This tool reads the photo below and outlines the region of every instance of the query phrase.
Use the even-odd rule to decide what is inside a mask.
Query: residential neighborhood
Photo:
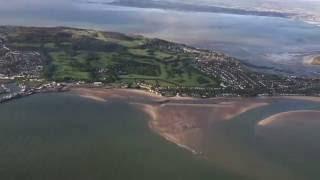
[[[94,75],[103,77],[101,81],[97,80],[90,81],[73,79],[63,80],[58,82],[49,79],[44,75],[44,71],[47,66],[48,57],[39,49],[11,48],[6,45],[6,38],[0,37],[0,81],[0,95],[0,102],[40,92],[64,91],[73,86],[83,86],[121,88],[140,88],[162,96],[187,96],[207,98],[207,97],[236,96],[265,96],[298,95],[307,95],[318,96],[320,88],[320,79],[312,78],[299,77],[291,75],[282,75],[270,74],[254,71],[237,59],[223,53],[195,48],[158,39],[153,39],[149,40],[138,48],[152,49],[152,53],[159,52],[179,55],[177,58],[170,60],[171,56],[165,57],[165,66],[172,64],[172,68],[177,68],[176,63],[186,61],[191,62],[190,67],[198,71],[202,77],[197,78],[200,83],[208,81],[205,77],[213,80],[217,85],[197,86],[188,86],[180,84],[164,85],[166,83],[149,83],[155,81],[153,80],[166,82],[162,79],[142,78],[133,78],[133,82],[129,83],[120,79],[115,82],[110,83],[105,81],[111,77],[116,79],[121,77],[130,75],[129,71],[136,72],[142,72],[147,75],[151,75],[155,74],[160,70],[152,69],[148,69],[149,74],[143,70],[152,66],[133,64],[138,70],[130,66],[116,65],[105,68],[102,67],[94,69]],[[170,77],[181,76],[178,68],[173,71],[171,73]],[[14,83],[20,88],[13,91],[6,85]],[[91,55],[92,61],[100,58],[95,55]],[[185,60],[179,58],[183,56]]]

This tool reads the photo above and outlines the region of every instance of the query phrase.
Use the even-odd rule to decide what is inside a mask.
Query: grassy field
[[[11,47],[19,49],[28,49],[38,50],[47,56],[47,65],[44,74],[47,79],[58,81],[83,81],[90,82],[99,81],[107,83],[116,82],[120,82],[124,83],[129,81],[134,82],[142,82],[164,86],[208,87],[216,87],[219,83],[214,79],[208,77],[192,67],[192,57],[188,57],[188,55],[150,45],[151,40],[138,36],[132,37],[117,33],[65,28],[42,29],[32,28],[17,29],[14,33],[8,35]]]

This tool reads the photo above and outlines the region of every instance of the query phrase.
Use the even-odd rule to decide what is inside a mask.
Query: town
[[[171,95],[177,94],[182,96],[205,97],[234,96],[294,96],[298,95],[303,96],[320,96],[320,78],[309,78],[299,77],[292,75],[285,75],[269,74],[261,72],[255,72],[235,58],[226,55],[222,53],[194,48],[179,44],[162,43],[158,43],[158,48],[163,49],[172,50],[179,54],[181,52],[193,58],[193,66],[208,76],[219,80],[220,84],[220,87],[156,87],[145,84],[142,83],[144,88],[149,89],[149,90],[158,94]]]
[[[318,96],[320,88],[320,79],[314,78],[305,78],[289,75],[282,75],[268,74],[260,72],[256,72],[251,70],[240,62],[234,58],[226,56],[222,54],[211,52],[203,53],[205,52],[198,52],[195,56],[195,67],[197,68],[207,75],[212,76],[221,80],[221,91],[216,95],[223,94],[231,94],[235,96],[261,96],[263,95],[268,96],[291,95],[303,95]]]
[[[170,79],[165,83],[150,83],[152,82],[167,81],[162,79],[150,78],[146,75],[156,75],[161,69],[145,69],[157,66],[148,64],[131,64],[137,67],[129,67],[123,65],[107,66],[102,73],[101,68],[93,68],[92,73],[103,77],[102,79],[82,80],[69,78],[59,79],[54,79],[46,77],[44,72],[48,69],[48,56],[38,48],[12,48],[6,45],[8,40],[0,35],[0,102],[5,102],[9,100],[37,93],[66,91],[70,87],[79,86],[119,88],[135,88],[144,89],[163,96],[188,96],[205,98],[210,97],[230,96],[233,97],[243,96],[247,97],[256,96],[288,96],[292,95],[313,96],[319,96],[320,84],[320,79],[299,77],[292,75],[281,75],[258,72],[251,69],[237,59],[224,54],[212,51],[199,49],[158,39],[143,40],[146,41],[143,45],[139,45],[139,52],[145,49],[152,53],[156,52],[165,57],[164,64],[166,68],[169,63],[173,64],[171,68],[176,68],[175,71],[170,71],[168,76],[173,77],[182,77],[181,72],[176,67],[178,62],[185,61],[189,63],[186,67],[199,75],[197,80],[199,84],[203,83],[208,85],[195,85],[189,86],[177,83],[171,83]],[[144,73],[146,78],[133,78],[134,81],[126,82],[130,76],[129,72],[137,72],[135,68],[139,68],[138,73]],[[129,39],[131,39],[119,34],[113,34],[114,36]],[[208,78],[211,79],[216,85],[208,84]],[[109,76],[113,76],[115,80],[109,82]],[[92,55],[91,59],[95,60],[100,57]],[[124,51],[115,48],[113,51]],[[179,55],[173,59],[172,55]],[[132,56],[132,58],[144,56]],[[190,78],[192,74],[188,71]],[[155,60],[156,64],[160,60]],[[172,56],[164,56],[167,54]]]

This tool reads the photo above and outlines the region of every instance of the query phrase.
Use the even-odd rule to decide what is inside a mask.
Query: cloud
[[[3,10],[11,10],[28,9],[32,10],[42,8],[63,8],[67,6],[71,6],[73,1],[74,0],[0,0],[0,9]]]

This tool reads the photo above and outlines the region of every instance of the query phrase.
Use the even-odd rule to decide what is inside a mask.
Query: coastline
[[[150,130],[159,135],[168,141],[173,143],[182,148],[196,155],[201,155],[202,153],[201,145],[206,135],[205,133],[208,127],[222,121],[230,120],[230,119],[248,111],[261,107],[269,105],[269,99],[249,98],[217,98],[203,99],[186,97],[164,97],[140,90],[120,89],[83,88],[71,88],[70,91],[82,97],[101,102],[123,100],[137,108],[150,117],[148,123]]]
[[[265,164],[269,164],[268,160],[253,154],[253,158],[247,159],[252,156],[252,151],[248,150],[236,141],[225,139],[221,139],[219,132],[220,126],[227,122],[234,123],[232,118],[241,114],[261,107],[267,106],[280,98],[272,97],[242,98],[212,98],[210,99],[184,98],[177,97],[173,98],[164,97],[153,94],[146,91],[125,89],[82,88],[73,87],[68,89],[67,94],[71,96],[78,96],[84,98],[93,103],[108,103],[113,101],[117,102],[119,101],[124,102],[143,113],[143,118],[145,126],[153,133],[169,144],[173,147],[179,148],[195,158],[205,159],[213,163],[218,166],[225,168],[230,168],[233,172],[237,172],[245,174],[251,172],[251,168],[245,168],[238,162],[243,162],[256,165]],[[270,173],[267,171],[257,169],[258,173]],[[214,143],[209,145],[212,150],[208,150],[208,141],[213,141]],[[227,158],[221,158],[225,154]],[[236,121],[241,120],[237,118]],[[218,155],[218,157],[213,156]]]
[[[17,92],[12,93],[8,93],[1,97],[0,100],[0,104],[6,103],[13,100],[22,98],[30,96],[41,93],[54,93],[65,92],[69,90],[68,87],[62,86],[58,85],[60,86],[53,87],[39,88],[32,88],[28,90],[24,90]]]
[[[68,86],[58,90],[44,91],[37,91],[31,94],[54,92],[65,92],[67,91],[84,98],[99,102],[119,101],[123,101],[137,108],[146,114],[149,118],[148,125],[151,131],[159,135],[168,141],[196,155],[201,155],[202,153],[201,145],[206,135],[205,133],[208,127],[220,122],[230,120],[239,115],[255,109],[270,105],[272,102],[283,99],[316,102],[320,102],[320,97],[299,96],[257,97],[218,97],[201,99],[203,98],[185,97],[164,97],[144,90],[132,89],[108,89],[100,87],[80,87]],[[257,125],[264,124],[262,119]]]
[[[320,54],[314,54],[316,55],[312,55],[304,57],[303,62],[303,64],[311,66],[319,66],[320,64]]]
[[[311,118],[312,121],[315,117],[319,117],[320,113],[320,111],[312,110],[302,110],[298,111],[291,111],[279,113],[271,116],[265,119],[260,121],[257,125],[262,127],[267,126],[274,126],[278,123],[281,123],[281,121],[287,121],[285,120],[295,121],[299,121],[303,120],[303,118],[301,119],[298,118],[305,117],[306,114],[310,116],[311,114],[313,118]]]
[[[220,122],[230,120],[239,115],[255,109],[270,105],[274,101],[287,99],[292,100],[316,102],[320,102],[320,97],[298,96],[259,97],[225,97],[209,98],[205,99],[189,97],[165,97],[151,93],[147,91],[134,89],[114,89],[92,88],[71,88],[70,92],[74,93],[84,98],[88,98],[95,101],[104,102],[121,100],[132,105],[140,110],[150,117],[148,123],[150,130],[159,135],[168,141],[196,155],[202,155],[202,144],[206,134],[208,127],[219,123]]]
[[[272,97],[275,98],[279,98],[283,99],[296,100],[306,101],[315,102],[320,102],[320,97],[310,96],[281,96],[279,97]]]

